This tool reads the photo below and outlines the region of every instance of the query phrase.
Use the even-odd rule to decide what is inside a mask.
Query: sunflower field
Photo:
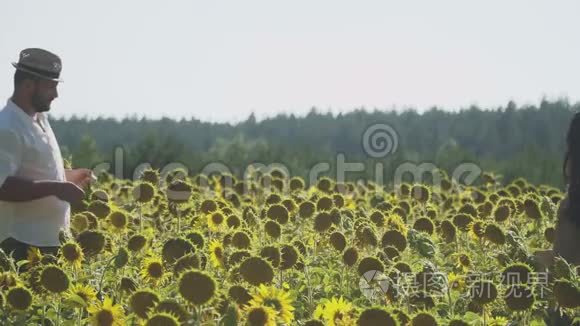
[[[145,170],[137,181],[119,180],[105,174],[92,186],[83,204],[72,208],[70,231],[61,233],[61,246],[57,256],[43,254],[34,248],[29,251],[27,260],[15,263],[8,253],[0,252],[0,324],[5,325],[315,325],[545,325],[551,314],[566,314],[572,323],[580,320],[580,270],[559,257],[548,267],[539,262],[533,251],[552,247],[558,208],[565,193],[553,187],[532,185],[522,178],[503,185],[497,176],[486,172],[476,186],[460,187],[443,174],[443,182],[437,187],[427,184],[401,184],[392,189],[370,182],[340,183],[324,176],[308,187],[302,178],[286,176],[282,171],[256,172],[250,178],[241,180],[229,174],[188,176],[180,170],[162,176],[155,170]]]

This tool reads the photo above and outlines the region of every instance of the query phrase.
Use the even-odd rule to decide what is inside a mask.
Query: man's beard
[[[34,108],[36,112],[40,113],[49,111],[50,109],[50,102],[46,103],[40,95],[36,93],[34,93],[31,98],[31,103]]]

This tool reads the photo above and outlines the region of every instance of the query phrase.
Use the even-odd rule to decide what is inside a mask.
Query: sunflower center
[[[158,278],[162,277],[163,273],[163,269],[160,263],[151,263],[148,267],[148,273],[150,277],[154,278]]]
[[[251,325],[265,325],[268,319],[266,310],[257,308],[259,309],[254,309],[249,313],[248,318],[250,322]]]
[[[223,221],[223,216],[220,214],[214,214],[213,216],[212,214],[212,219],[213,223],[217,224],[218,225],[222,223]]]
[[[99,326],[109,326],[113,324],[114,320],[114,318],[112,312],[108,310],[103,310],[99,311],[96,317]]]
[[[77,250],[77,249],[71,246],[65,246],[67,247],[63,247],[63,255],[67,261],[71,262],[75,261],[80,258],[80,254]]]

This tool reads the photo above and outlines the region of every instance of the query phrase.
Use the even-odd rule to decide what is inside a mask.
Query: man
[[[57,86],[60,81],[61,63],[60,57],[43,49],[31,48],[21,51],[18,63],[12,63],[15,68],[13,94],[0,114],[0,248],[17,260],[27,259],[27,250],[32,246],[39,248],[41,252],[56,255],[60,244],[59,235],[61,231],[68,232],[70,221],[70,203],[79,203],[84,197],[83,189],[91,180],[91,171],[86,169],[65,170],[59,147],[45,112],[50,110],[51,102],[58,97]]]

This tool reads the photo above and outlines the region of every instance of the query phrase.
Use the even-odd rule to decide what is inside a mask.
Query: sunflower
[[[268,283],[272,281],[274,277],[274,272],[271,264],[267,261],[259,257],[251,257],[245,259],[240,265],[240,273],[244,280],[249,283],[253,285],[259,285],[264,283]]]
[[[141,234],[136,234],[130,237],[127,244],[127,247],[130,251],[135,252],[141,251],[147,244],[148,239],[143,235]]]
[[[172,264],[179,259],[184,256],[194,251],[195,250],[194,246],[190,241],[183,238],[173,238],[167,240],[164,244],[162,250],[162,256],[164,261],[170,264]]]
[[[347,244],[346,236],[342,233],[337,231],[331,234],[329,239],[331,244],[336,251],[342,252],[345,248]]]
[[[233,234],[232,239],[232,243],[236,248],[241,249],[247,249],[251,246],[251,241],[250,237],[247,232],[242,231],[238,231]]]
[[[514,284],[507,287],[504,292],[504,300],[506,304],[511,311],[522,311],[530,309],[533,305],[535,301],[534,294],[533,296],[532,288],[527,285],[521,284]]]
[[[89,221],[86,215],[84,214],[75,214],[71,219],[71,228],[75,231],[79,233],[88,229],[89,227]]]
[[[496,316],[490,318],[487,324],[489,326],[501,326],[508,325],[509,321],[507,318],[500,316]]]
[[[270,219],[276,221],[280,224],[285,224],[288,222],[289,218],[289,212],[287,208],[283,205],[279,204],[275,204],[271,206],[270,206],[266,212],[266,216]]]
[[[275,310],[267,306],[247,306],[245,310],[246,314],[247,324],[250,326],[276,326],[276,320],[275,322],[276,314]]]
[[[141,173],[140,178],[143,181],[147,182],[151,184],[156,185],[159,183],[159,171],[152,169],[146,169]]]
[[[177,318],[180,322],[185,323],[189,316],[189,314],[185,308],[175,299],[167,299],[158,303],[154,310],[157,314],[162,312],[167,313]]]
[[[275,221],[272,220],[268,220],[264,225],[264,229],[267,235],[273,238],[279,238],[281,235],[281,228],[280,224]]]
[[[180,325],[179,321],[177,317],[169,313],[163,312],[159,312],[161,313],[156,313],[151,316],[146,323],[145,326],[157,326],[161,325],[165,326]]]
[[[298,251],[294,246],[290,245],[283,245],[280,250],[281,256],[281,260],[279,268],[282,270],[290,269],[297,264],[299,258],[299,253]]]
[[[330,214],[325,211],[322,211],[316,215],[314,222],[314,230],[320,233],[322,233],[326,231],[331,227],[332,223],[332,218]]]
[[[419,312],[418,314],[413,317],[411,321],[411,325],[433,325],[437,326],[438,324],[436,319],[431,313],[425,312]]]
[[[28,261],[30,265],[34,266],[40,263],[41,260],[43,255],[42,254],[39,249],[40,248],[30,246],[27,251],[27,261]]]
[[[217,268],[224,267],[224,248],[222,244],[217,240],[212,240],[209,245],[210,259],[212,263],[213,266]]]
[[[33,299],[32,293],[26,288],[21,286],[17,286],[9,289],[6,295],[6,300],[9,305],[14,309],[20,311],[24,311],[28,309],[32,305]]]
[[[498,225],[494,223],[491,223],[486,225],[484,233],[485,238],[492,243],[496,244],[497,245],[503,245],[506,241],[506,237],[504,232],[499,225]]]
[[[139,318],[143,319],[147,319],[148,315],[151,311],[157,304],[160,301],[158,295],[153,291],[149,289],[145,289],[134,292],[129,299],[129,305],[131,309]]]
[[[207,221],[209,229],[213,232],[217,232],[221,231],[225,224],[226,219],[224,215],[221,211],[217,211],[207,215]]]
[[[455,262],[454,267],[458,270],[462,271],[463,272],[467,272],[471,266],[471,258],[468,254],[468,253],[463,252],[459,252],[452,255],[455,259]]]
[[[59,267],[55,265],[48,265],[42,269],[40,276],[40,282],[43,287],[47,290],[53,293],[61,293],[67,291],[69,288],[70,281],[68,275]]]
[[[124,311],[121,305],[113,304],[112,300],[108,297],[105,297],[103,303],[96,304],[91,306],[87,310],[91,315],[90,322],[91,320],[91,325],[98,326],[121,326],[125,324],[124,319]]]
[[[178,287],[180,295],[188,302],[195,305],[202,305],[207,303],[216,296],[217,285],[215,280],[208,274],[204,272],[196,270],[190,270],[181,275]]]
[[[76,284],[69,288],[66,297],[68,302],[69,302],[74,306],[78,306],[79,308],[86,307],[94,303],[97,299],[96,295],[96,291],[91,287],[86,285],[80,284]]]
[[[395,326],[399,324],[392,315],[392,314],[384,309],[376,307],[377,308],[370,308],[363,311],[360,315],[357,321],[357,325],[361,326],[374,325]]]
[[[374,257],[364,257],[359,263],[357,270],[360,276],[362,276],[366,273],[370,271],[377,271],[381,273],[383,273],[385,269],[384,264],[378,259]]]
[[[81,248],[77,243],[73,242],[68,242],[61,246],[60,250],[63,261],[67,264],[71,266],[76,269],[81,269],[82,261],[84,260],[84,256],[83,252]]]
[[[470,289],[470,296],[473,301],[480,305],[484,305],[488,304],[492,302],[497,298],[498,294],[497,288],[492,281],[484,280],[477,280],[471,284]]]
[[[185,203],[189,200],[192,195],[192,186],[188,183],[181,180],[172,180],[172,181],[167,188],[166,193],[168,201],[175,203]]]
[[[485,236],[485,230],[486,226],[484,222],[480,220],[475,220],[468,225],[468,237],[474,241],[477,241]]]
[[[234,215],[229,215],[226,221],[227,226],[232,229],[236,229],[240,227],[242,222],[240,218],[238,216]]]
[[[359,255],[357,250],[355,247],[351,247],[347,249],[343,252],[343,254],[342,259],[344,264],[350,267],[354,265],[358,260]]]
[[[406,236],[408,229],[408,227],[405,222],[409,214],[404,205],[407,202],[401,202],[398,206],[394,207],[391,211],[388,218],[387,225],[394,229],[398,230]],[[409,211],[412,208],[408,207]]]
[[[321,317],[326,321],[328,326],[332,326],[354,324],[354,319],[353,321],[351,315],[353,308],[352,304],[340,297],[339,299],[334,298],[324,303],[316,309],[314,318]]]
[[[402,252],[406,249],[407,245],[407,239],[406,237],[401,231],[397,230],[389,230],[384,233],[382,238],[381,241],[383,247],[385,247],[391,245],[395,247],[401,252]]]
[[[120,281],[119,288],[121,292],[125,292],[131,294],[136,290],[138,286],[134,280],[128,277],[122,277]]]
[[[228,297],[241,306],[246,306],[251,299],[252,301],[252,297],[248,290],[244,287],[240,285],[234,285],[229,288],[228,293]]]
[[[17,274],[12,272],[3,272],[1,273],[0,274],[0,292],[5,291],[10,288],[20,285],[20,281]]]
[[[163,283],[167,275],[162,262],[161,258],[156,256],[148,257],[143,260],[143,262],[141,271],[141,275],[142,279],[153,286]]]
[[[150,183],[146,182],[143,182],[139,183],[133,188],[132,193],[133,197],[137,202],[142,203],[147,203],[151,201],[154,197],[156,193],[154,185]]]
[[[102,232],[90,230],[86,230],[79,234],[77,239],[82,249],[85,256],[94,256],[102,252],[105,247],[106,241],[105,235]]]
[[[452,272],[447,275],[447,277],[448,285],[449,289],[456,291],[461,292],[465,289],[466,284],[466,280],[464,276],[456,274]]]
[[[290,324],[294,317],[293,311],[295,309],[292,305],[293,300],[288,292],[271,286],[266,286],[261,284],[252,297],[252,299],[249,303],[250,306],[262,306],[271,307],[275,311],[277,319],[283,323]]]

